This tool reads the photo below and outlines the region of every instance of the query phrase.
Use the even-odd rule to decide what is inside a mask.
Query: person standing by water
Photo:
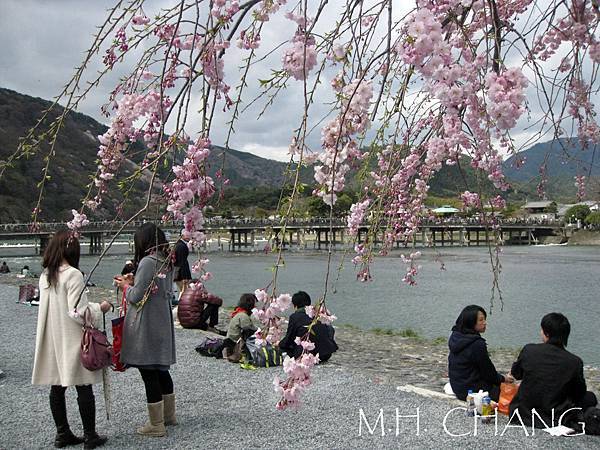
[[[180,238],[175,245],[174,280],[177,285],[179,292],[179,298],[187,288],[189,283],[192,278],[188,258],[190,250],[189,251],[188,243],[191,237],[190,233],[186,230],[183,230]]]
[[[100,323],[102,315],[112,307],[106,300],[99,304],[88,302],[82,273],[78,270],[80,255],[80,245],[78,239],[68,230],[58,232],[52,237],[44,254],[42,265],[44,269],[39,281],[40,298],[36,337],[35,356],[32,377],[32,385],[51,385],[49,400],[51,412],[57,429],[54,445],[58,448],[84,443],[84,449],[93,449],[104,444],[108,438],[96,434],[96,417],[95,400],[92,385],[101,382],[102,371],[90,371],[83,367],[80,360],[80,349],[83,332],[82,327],[84,313],[89,309],[96,324]],[[68,423],[65,396],[65,391],[68,386],[75,386],[78,394],[77,400],[84,430],[83,439],[73,434]],[[75,312],[75,305],[81,294],[81,298]]]
[[[121,362],[130,367],[136,367],[139,371],[145,386],[149,421],[143,426],[137,429],[137,434],[158,437],[167,435],[165,425],[176,425],[175,410],[175,398],[173,382],[169,372],[170,366],[176,362],[175,338],[172,313],[170,304],[173,281],[173,270],[170,262],[168,244],[164,232],[153,223],[148,222],[141,226],[134,235],[135,255],[134,259],[135,273],[115,277],[115,283],[122,289],[126,289],[125,296],[129,306],[126,313],[121,354]]]

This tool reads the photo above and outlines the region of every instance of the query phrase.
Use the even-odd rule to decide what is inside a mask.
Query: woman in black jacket
[[[488,355],[486,341],[479,334],[485,332],[487,313],[482,307],[475,305],[466,306],[457,319],[448,342],[450,351],[448,359],[448,370],[451,387],[457,398],[465,400],[469,389],[475,393],[480,390],[487,391],[491,399],[498,401],[500,390],[500,383],[507,379],[511,382],[513,378],[508,375],[506,377],[498,373]]]

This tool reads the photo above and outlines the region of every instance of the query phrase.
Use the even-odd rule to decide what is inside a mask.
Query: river
[[[337,325],[348,324],[365,329],[377,328],[399,330],[410,328],[427,338],[447,336],[460,310],[468,304],[479,304],[489,312],[492,280],[487,248],[439,248],[439,255],[446,268],[442,271],[435,251],[426,249],[421,259],[422,268],[417,280],[417,286],[407,286],[401,280],[405,269],[398,253],[376,260],[373,267],[373,281],[366,283],[357,282],[349,255],[337,281],[337,268],[343,253],[334,254],[330,282],[336,289],[328,294],[328,306],[338,318]],[[600,366],[600,335],[598,329],[600,314],[600,247],[538,246],[513,246],[503,248],[500,284],[504,304],[502,310],[497,297],[492,312],[488,317],[488,330],[484,335],[490,347],[517,347],[540,340],[540,320],[543,315],[551,311],[563,312],[570,320],[572,329],[568,349],[583,358],[586,364]],[[260,253],[236,254],[214,252],[207,256],[210,260],[209,269],[215,277],[206,284],[209,290],[224,298],[225,306],[234,305],[241,294],[270,284],[275,256]],[[278,292],[292,292],[305,289],[315,300],[323,291],[327,257],[322,253],[287,253],[278,276]],[[127,256],[110,255],[103,260],[92,281],[101,286],[109,286],[113,275],[119,273]],[[3,257],[14,272],[27,263],[33,272],[40,272],[40,259],[35,257],[20,257],[15,255]],[[81,269],[87,272],[96,261],[96,257],[82,256]]]

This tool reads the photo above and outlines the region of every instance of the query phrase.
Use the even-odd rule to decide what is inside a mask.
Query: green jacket
[[[240,312],[233,317],[230,321],[226,338],[230,339],[235,342],[241,337],[242,331],[247,330],[251,330],[255,331],[261,326],[257,319],[243,312]]]

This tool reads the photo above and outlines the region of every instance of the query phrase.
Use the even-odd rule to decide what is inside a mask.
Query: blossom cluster
[[[370,124],[369,111],[373,90],[371,81],[356,79],[345,86],[334,84],[334,89],[339,91],[341,98],[341,109],[338,116],[325,125],[322,131],[321,143],[324,151],[317,157],[323,165],[316,165],[314,178],[320,186],[315,192],[317,196],[321,197],[326,204],[333,206],[337,199],[336,193],[343,190],[345,183],[345,176],[350,168],[346,161],[361,158],[361,154],[357,144],[353,137],[357,134],[365,132]]]
[[[487,91],[489,98],[487,109],[490,116],[495,122],[499,130],[508,130],[514,127],[518,119],[524,111],[523,103],[525,99],[524,90],[529,83],[519,68],[511,68],[506,70],[501,74],[492,73],[488,74],[486,81]]]
[[[350,209],[350,214],[347,219],[348,230],[349,234],[353,236],[357,234],[358,230],[364,219],[367,210],[370,204],[370,198],[363,201],[352,205]]]
[[[73,215],[73,219],[67,223],[68,228],[73,231],[77,236],[81,228],[86,226],[89,224],[89,220],[87,218],[86,214],[78,212],[76,209],[71,210]]]
[[[161,93],[153,91],[143,94],[126,94],[116,102],[116,112],[107,131],[98,137],[100,144],[98,152],[99,161],[98,174],[94,180],[99,192],[96,197],[88,202],[87,206],[93,210],[101,203],[101,194],[105,194],[107,182],[114,178],[116,172],[123,158],[123,153],[128,143],[137,141],[138,137],[143,137],[145,143],[151,145],[155,143],[158,137],[161,126],[161,118],[172,103],[168,96],[161,99]],[[145,118],[145,127],[141,129],[134,125],[140,118]]]
[[[233,16],[239,11],[239,0],[230,0],[229,2],[226,0],[215,0],[212,4],[211,15],[216,18],[222,21],[226,22],[230,21]]]
[[[291,42],[291,46],[285,49],[282,58],[283,67],[287,74],[294,77],[297,80],[304,80],[317,63],[317,55],[315,38],[311,35],[307,35],[299,27]]]
[[[466,207],[476,208],[480,208],[481,206],[481,201],[480,197],[478,193],[474,193],[469,191],[465,191],[462,195],[461,193],[461,198],[463,202]]]
[[[277,410],[282,410],[288,407],[298,407],[300,404],[299,398],[304,389],[312,383],[311,370],[319,361],[318,356],[305,351],[300,357],[296,359],[286,356],[283,363],[283,368],[287,378],[282,381],[276,376],[273,383],[276,392],[282,396],[276,405]]]
[[[257,289],[254,293],[261,305],[253,310],[253,314],[264,326],[255,333],[256,341],[260,345],[267,342],[272,344],[279,341],[284,334],[283,326],[285,322],[281,315],[291,307],[291,296],[288,294],[282,294],[274,298],[267,293],[264,289]]]
[[[575,185],[577,188],[577,199],[578,201],[582,201],[585,197],[586,193],[586,177],[583,175],[576,175],[575,178]]]

